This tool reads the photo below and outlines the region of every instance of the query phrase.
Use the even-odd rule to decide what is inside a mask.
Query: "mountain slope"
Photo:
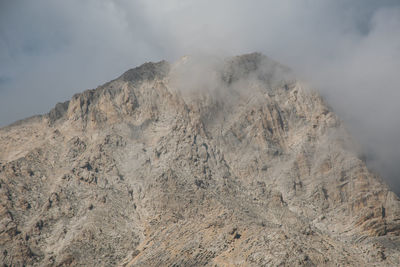
[[[0,261],[7,265],[68,266],[118,265],[135,266],[194,266],[198,265],[221,266],[243,265],[260,266],[328,265],[385,266],[400,265],[400,201],[376,175],[370,172],[354,152],[352,142],[338,118],[330,110],[318,94],[293,79],[288,69],[262,55],[255,53],[228,59],[220,63],[198,67],[189,57],[171,65],[167,62],[147,63],[98,88],[75,95],[70,101],[57,105],[49,114],[34,117],[0,129],[0,246],[1,250]]]

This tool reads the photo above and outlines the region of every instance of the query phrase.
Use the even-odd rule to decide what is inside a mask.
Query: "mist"
[[[221,0],[189,1],[171,0],[167,1],[145,0],[131,1],[123,0],[53,1],[49,0],[25,1],[2,0],[0,4],[0,127],[37,113],[45,113],[58,102],[67,100],[75,93],[95,87],[116,77],[128,69],[149,61],[158,61],[164,59],[174,62],[183,55],[204,55],[221,58],[256,51],[260,52],[293,69],[299,77],[318,89],[363,147],[370,167],[381,174],[396,192],[400,193],[400,109],[400,91],[398,79],[400,75],[400,1],[344,0],[331,1],[311,0],[249,1]]]

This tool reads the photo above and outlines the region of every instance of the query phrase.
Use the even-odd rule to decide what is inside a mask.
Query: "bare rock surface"
[[[291,77],[290,70],[262,55],[255,53],[228,59],[211,68],[207,75],[194,69],[192,75],[204,81],[193,91],[193,78],[182,70],[190,69],[191,59],[185,58],[173,65],[166,62],[148,63],[128,71],[118,78],[97,88],[75,95],[70,101],[58,104],[47,114],[30,118],[0,129],[0,262],[5,266],[319,266],[400,266],[400,202],[376,174],[370,172],[355,151],[353,142],[340,121],[316,92]]]

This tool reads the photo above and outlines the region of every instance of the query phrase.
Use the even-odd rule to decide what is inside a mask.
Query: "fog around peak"
[[[91,88],[115,78],[128,69],[149,61],[159,61],[165,59],[173,63],[184,55],[200,55],[203,59],[217,57],[222,58],[258,51],[291,68],[303,79],[318,88],[364,148],[371,167],[376,168],[400,193],[400,125],[399,84],[398,80],[400,69],[400,2],[396,0],[374,1],[370,0],[338,1],[321,0],[241,1],[236,0],[194,1],[168,0],[164,1],[148,0],[129,1],[125,0],[52,1],[48,0],[18,1],[5,0],[0,2],[0,126],[28,116],[49,111],[55,103],[67,100],[75,93]]]

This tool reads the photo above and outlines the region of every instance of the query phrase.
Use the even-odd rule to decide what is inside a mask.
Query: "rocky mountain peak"
[[[245,266],[310,266],[319,265],[396,266],[400,264],[400,201],[375,174],[370,171],[352,148],[352,142],[339,118],[329,109],[318,93],[297,81],[289,69],[258,53],[254,53],[221,60],[203,60],[189,57],[177,63],[146,63],[95,89],[76,94],[70,101],[58,104],[47,114],[0,129],[0,250],[0,261],[7,265],[55,266],[96,265],[150,266]]]
[[[121,79],[124,81],[130,82],[132,83],[136,83],[158,79],[162,79],[168,75],[170,67],[169,63],[165,61],[161,61],[156,63],[150,62],[146,63],[138,67],[129,70],[124,73],[119,79]]]

